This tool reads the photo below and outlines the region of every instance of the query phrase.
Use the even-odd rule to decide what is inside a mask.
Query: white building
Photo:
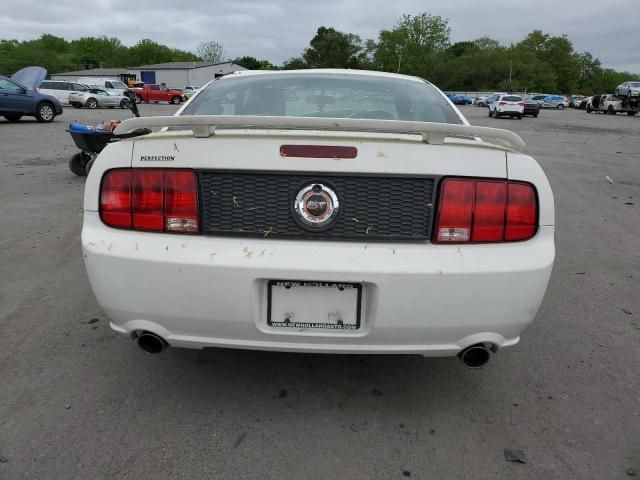
[[[97,69],[83,70],[59,73],[50,75],[52,80],[61,80],[73,82],[77,81],[78,78],[86,77],[105,78],[113,78],[125,81],[132,75],[128,73],[127,68],[95,68]]]
[[[246,68],[238,64],[231,61],[221,63],[201,62],[174,62],[152,65],[134,67],[128,68],[128,73],[136,76],[137,79],[145,83],[163,83],[170,87],[182,88],[185,86],[191,86],[200,87],[211,80],[235,71],[246,70]]]

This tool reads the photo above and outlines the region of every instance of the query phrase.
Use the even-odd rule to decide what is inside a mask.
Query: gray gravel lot
[[[0,263],[2,270],[0,300],[0,479],[146,479],[151,478],[348,479],[626,479],[640,464],[640,117],[589,115],[582,111],[543,111],[538,119],[489,119],[485,110],[469,106],[462,109],[473,124],[510,128],[521,134],[549,176],[557,201],[557,259],[549,290],[536,322],[525,333],[519,346],[500,352],[483,371],[466,370],[456,359],[427,359],[405,356],[325,356],[225,350],[197,351],[169,349],[163,356],[146,356],[130,342],[112,333],[86,282],[80,246],[83,181],[67,169],[68,156],[77,151],[65,129],[71,119],[87,122],[130,116],[122,110],[81,111],[70,108],[52,124],[0,122]],[[142,115],[172,113],[175,106],[141,105]],[[504,449],[523,450],[527,464],[506,462]]]

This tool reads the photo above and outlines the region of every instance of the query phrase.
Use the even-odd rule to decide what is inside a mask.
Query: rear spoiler
[[[267,116],[205,115],[182,115],[180,116],[166,116],[131,118],[122,122],[114,131],[117,136],[143,128],[186,127],[192,130],[194,137],[205,138],[214,134],[217,128],[238,128],[338,131],[412,134],[421,134],[425,143],[441,145],[447,137],[476,137],[491,143],[498,143],[517,150],[524,148],[525,144],[521,137],[509,130],[456,124],[424,122],[367,119]]]

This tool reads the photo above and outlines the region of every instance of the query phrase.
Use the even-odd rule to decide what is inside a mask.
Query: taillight
[[[526,104],[523,102],[519,102],[518,104],[519,106],[523,106]]]
[[[198,209],[197,178],[194,171],[186,169],[138,169],[124,168],[110,170],[106,172],[102,180],[100,195],[100,213],[103,223],[112,227],[146,231],[186,233],[200,233]]]
[[[498,104],[502,106],[502,105],[506,105],[508,103],[504,101],[500,101]]]
[[[537,228],[538,203],[536,191],[531,184],[513,181],[454,178],[447,178],[441,182],[434,238],[434,243],[496,242],[527,240],[535,235]]]

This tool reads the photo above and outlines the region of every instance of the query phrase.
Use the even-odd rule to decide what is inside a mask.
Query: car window
[[[640,87],[640,82],[630,82],[628,85],[635,88]]]
[[[87,91],[88,89],[89,88],[85,86],[80,84],[75,83],[71,85],[71,89],[75,91]]]
[[[22,91],[22,87],[13,82],[10,81],[6,79],[0,79],[0,90],[14,92],[18,93]]]
[[[107,81],[106,83],[105,81],[105,87],[108,88],[114,88],[112,84],[112,83]]]
[[[522,98],[518,96],[505,96],[502,98],[504,101],[517,102],[521,102],[522,100]]]
[[[112,88],[117,89],[126,89],[128,88],[126,84],[120,81],[112,81],[111,84],[112,84]]]
[[[433,86],[425,82],[397,78],[342,74],[311,73],[303,74],[254,75],[230,78],[212,83],[194,99],[182,114],[207,115],[211,114],[238,115],[318,117],[427,121],[443,123],[463,123],[455,111]]]
[[[158,90],[160,89],[158,85],[150,85],[149,88],[151,90]]]

